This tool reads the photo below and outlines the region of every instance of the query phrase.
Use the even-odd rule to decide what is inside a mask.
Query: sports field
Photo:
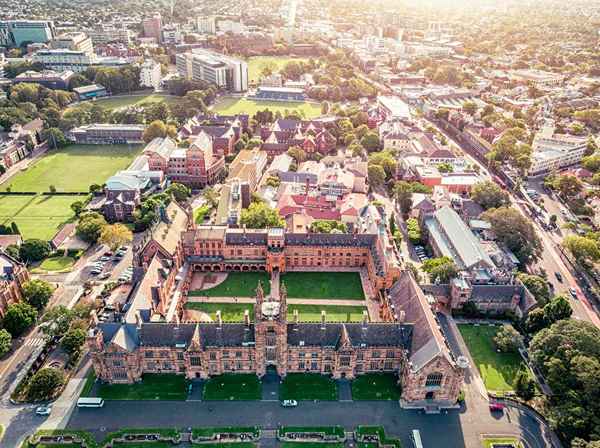
[[[296,58],[277,56],[255,56],[257,57],[252,57],[247,60],[248,66],[248,79],[250,83],[259,81],[261,71],[266,64],[274,64],[274,71],[277,72],[283,68],[288,63],[294,61],[309,61],[305,58]]]
[[[48,192],[51,184],[59,192],[87,192],[91,184],[103,184],[107,179],[118,171],[127,168],[131,162],[141,151],[141,145],[70,145],[64,148],[50,151],[32,166],[25,171],[18,173],[0,186],[4,192],[10,187],[12,192]]]
[[[51,239],[63,224],[68,222],[75,216],[70,206],[73,202],[84,199],[84,196],[68,195],[56,195],[52,196],[34,195],[0,195],[0,223],[9,224],[15,221],[24,239],[35,238],[46,240]]]
[[[95,103],[109,110],[115,110],[124,107],[146,103],[166,102],[168,104],[172,104],[178,102],[181,98],[176,96],[152,93],[147,94],[119,96],[96,99]],[[77,108],[76,104],[73,108]],[[84,103],[88,104],[89,102]]]
[[[250,100],[246,98],[230,97],[225,96],[218,99],[211,110],[224,115],[247,114],[251,116],[258,112],[267,109],[273,112],[280,112],[285,115],[286,112],[291,112],[296,111],[303,117],[307,119],[318,117],[321,113],[321,105],[316,103],[299,102],[263,101]]]

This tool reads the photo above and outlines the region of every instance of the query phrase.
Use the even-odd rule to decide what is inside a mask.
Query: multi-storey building
[[[151,17],[143,20],[142,24],[145,37],[150,38],[154,38],[158,44],[162,42],[162,19],[160,14],[156,13]]]
[[[248,90],[248,66],[245,61],[218,53],[210,50],[200,48],[196,48],[191,52],[176,54],[176,66],[179,74],[187,79],[212,83],[219,87],[238,92],[242,92]]]
[[[21,301],[22,297],[22,285],[29,280],[29,272],[25,265],[12,258],[3,252],[0,252],[0,317],[4,317],[7,307],[12,304]]]
[[[153,60],[147,60],[141,65],[140,76],[140,86],[152,88],[156,91],[160,88],[162,78],[161,69],[161,65]]]
[[[13,80],[13,84],[22,83],[22,82],[39,84],[47,88],[54,89],[68,90],[70,79],[74,76],[74,72],[68,70],[63,72],[45,71],[41,72],[33,71],[26,71],[16,76]]]
[[[197,18],[197,28],[198,32],[206,34],[216,34],[216,16],[202,16]]]
[[[56,33],[53,21],[35,20],[5,20],[0,22],[0,46],[13,47],[17,47],[21,46],[25,43],[46,43],[52,40]]]
[[[77,143],[86,144],[136,144],[143,143],[143,134],[146,128],[146,125],[98,124],[91,124],[75,128],[68,132],[67,138]]]
[[[38,50],[32,57],[32,61],[40,63],[47,69],[58,71],[70,70],[74,72],[82,72],[92,66],[118,67],[129,64],[125,58],[111,57],[99,57],[94,54],[89,54],[84,51],[79,50],[59,49],[49,49],[47,50]]]
[[[0,133],[0,165],[7,169],[26,157],[36,144],[40,143],[41,133],[43,126],[43,122],[40,118],[23,125],[15,124],[8,133],[4,134]]]
[[[65,33],[60,35],[51,41],[51,48],[58,49],[65,49],[82,52],[90,57],[93,57],[94,51],[92,40],[84,32],[71,32],[69,33]]]
[[[93,44],[105,44],[111,42],[121,42],[126,44],[130,44],[131,40],[131,31],[125,27],[111,26],[101,26],[101,27],[88,30],[88,34],[91,39]]]
[[[561,169],[575,164],[580,162],[584,156],[587,149],[587,137],[582,137],[555,133],[555,128],[551,125],[546,125],[535,136],[532,145],[532,164],[528,171],[529,176],[537,176]]]

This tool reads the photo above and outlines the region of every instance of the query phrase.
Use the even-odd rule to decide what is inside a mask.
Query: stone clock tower
[[[283,284],[280,290],[279,300],[274,300],[270,297],[265,299],[262,286],[259,282],[256,292],[255,319],[256,371],[259,376],[263,376],[266,372],[267,367],[272,366],[276,369],[278,374],[283,377],[287,372],[287,321],[286,290]]]

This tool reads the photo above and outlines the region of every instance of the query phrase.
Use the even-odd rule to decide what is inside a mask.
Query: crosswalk
[[[44,345],[44,339],[40,337],[35,337],[37,338],[30,338],[26,339],[24,343],[21,345],[35,347]]]

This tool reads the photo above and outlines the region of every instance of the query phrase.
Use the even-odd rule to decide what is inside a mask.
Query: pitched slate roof
[[[409,350],[411,341],[412,326],[393,323],[327,323],[323,325],[319,323],[301,323],[299,324],[288,324],[288,344],[295,346],[305,346],[338,347],[345,332],[351,345],[355,347],[399,347]]]
[[[189,346],[193,338],[196,327],[198,327],[200,343],[203,349],[213,347],[240,347],[254,344],[254,325],[247,326],[242,323],[228,323],[220,325],[216,323],[203,323],[199,324],[193,323],[182,324],[164,323],[144,323],[139,330],[139,341],[141,346],[156,347],[172,347],[178,345],[185,347]]]
[[[305,246],[309,245],[324,246],[343,246],[366,247],[372,246],[376,241],[378,235],[372,234],[319,234],[313,233],[309,234],[301,233],[287,233],[285,236],[286,245],[294,245]]]

